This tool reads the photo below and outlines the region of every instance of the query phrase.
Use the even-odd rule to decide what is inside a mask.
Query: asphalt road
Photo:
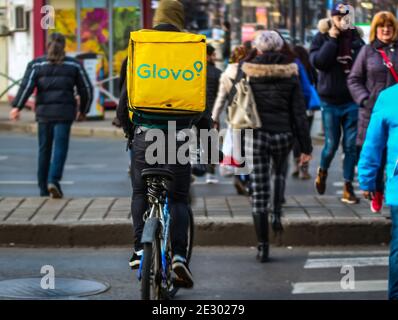
[[[255,261],[255,248],[221,247],[195,247],[191,267],[196,284],[192,290],[181,290],[175,298],[179,300],[193,299],[202,300],[244,300],[248,299],[261,300],[287,299],[292,300],[319,299],[323,300],[346,299],[386,299],[387,277],[386,258],[388,254],[386,247],[331,247],[271,248],[271,261],[262,265]],[[108,248],[54,249],[0,248],[0,280],[31,277],[43,277],[40,273],[42,266],[47,265],[53,266],[55,271],[55,289],[57,285],[57,279],[62,277],[95,280],[110,284],[110,289],[102,294],[84,298],[85,299],[112,299],[133,300],[140,299],[140,290],[136,275],[129,268],[127,264],[130,254],[129,248]],[[349,282],[355,286],[350,289],[341,287],[341,280],[346,275],[341,273],[341,265],[352,265],[354,274]]]
[[[129,162],[128,155],[125,151],[125,142],[121,140],[85,138],[72,138],[63,179],[63,191],[67,197],[126,197],[131,195],[131,185],[127,170]],[[0,196],[38,196],[38,189],[36,185],[37,155],[37,137],[1,132],[0,137]],[[211,185],[206,185],[204,177],[197,179],[193,188],[194,194],[198,196],[234,195],[235,191],[230,178],[219,177],[219,184]],[[337,154],[329,173],[328,188],[326,194],[335,195],[342,191],[342,183],[341,154]],[[293,179],[289,177],[287,184],[287,195],[307,195],[314,194],[313,180],[303,181]],[[315,145],[314,159],[311,163],[310,171],[314,176],[319,162],[321,147]]]

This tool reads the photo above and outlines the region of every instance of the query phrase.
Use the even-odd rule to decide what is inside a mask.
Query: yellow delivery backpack
[[[204,112],[206,107],[206,36],[180,32],[164,32],[148,30],[142,30],[131,33],[128,57],[127,74],[127,85],[130,119],[135,111],[143,111],[151,113],[174,114],[198,114]]]

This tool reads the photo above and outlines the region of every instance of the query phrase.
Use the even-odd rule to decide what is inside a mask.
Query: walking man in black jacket
[[[332,19],[325,20],[326,29],[322,29],[315,37],[310,50],[310,59],[313,66],[319,70],[318,91],[322,101],[321,107],[325,134],[325,145],[322,153],[320,166],[315,183],[316,190],[321,195],[325,193],[328,170],[338,148],[341,136],[341,128],[343,131],[344,165],[343,163],[344,187],[342,201],[351,204],[359,203],[359,199],[355,195],[352,183],[354,179],[355,167],[357,162],[356,143],[358,111],[358,105],[354,102],[347,85],[347,78],[356,57],[364,43],[357,30],[347,23],[350,8],[339,2],[332,11]]]
[[[26,102],[36,87],[37,90],[36,101],[36,120],[38,124],[39,153],[38,168],[38,183],[41,196],[46,197],[50,195],[54,198],[62,198],[63,194],[60,185],[67,156],[71,125],[75,119],[82,120],[89,111],[93,97],[93,89],[85,70],[77,60],[65,56],[65,37],[58,33],[53,33],[50,37],[47,56],[38,58],[29,63],[17,95],[12,104],[13,108],[10,113],[10,118],[15,121],[19,119],[21,111],[24,107]],[[80,97],[80,105],[78,109],[75,96],[75,87]]]

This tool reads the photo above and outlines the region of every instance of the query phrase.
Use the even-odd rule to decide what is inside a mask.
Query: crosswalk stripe
[[[331,258],[311,259],[307,259],[303,269],[333,268],[340,268],[343,266],[348,265],[354,267],[359,267],[382,266],[388,266],[388,256],[381,256],[379,257],[360,257],[350,258],[352,257],[346,258]]]
[[[37,181],[0,181],[0,185],[37,185]],[[62,185],[72,185],[76,182],[70,181],[63,181],[59,183]]]
[[[310,251],[309,254],[310,257],[331,256],[365,256],[382,255],[384,256],[389,254],[389,250],[369,250],[367,251],[360,250],[356,251]]]
[[[336,181],[338,182],[333,182],[333,186],[336,187],[343,187],[345,182],[341,181]],[[359,187],[359,183],[358,182],[354,182],[351,184],[355,187]]]
[[[355,289],[343,289],[340,282],[305,282],[293,283],[293,287],[292,294],[300,294],[323,293],[340,293],[345,292],[349,293],[366,292],[372,292],[387,291],[388,283],[386,280],[371,280],[367,281],[355,281]]]

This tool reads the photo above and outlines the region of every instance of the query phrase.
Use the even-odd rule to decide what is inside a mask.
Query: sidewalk
[[[124,137],[122,129],[117,128],[111,124],[116,115],[116,111],[106,111],[105,120],[91,120],[83,122],[76,122],[73,124],[71,134],[76,137],[86,137],[109,138],[115,138],[119,139]],[[9,116],[10,106],[6,103],[0,103],[0,131],[6,131],[31,134],[37,134],[37,125],[35,121],[35,116],[33,112],[27,108],[24,109],[21,114],[21,120],[17,122],[13,122],[9,120]]]
[[[0,245],[5,246],[103,246],[132,245],[133,235],[130,212],[130,198],[86,198],[57,200],[41,198],[0,198]],[[335,197],[289,196],[285,207],[283,220],[285,228],[284,234],[277,240],[271,232],[270,241],[274,244],[288,246],[335,245],[376,245],[389,242],[391,221],[387,219],[388,213],[387,208],[381,216],[370,212],[367,202],[363,201],[359,205],[349,206],[342,203]],[[208,246],[255,246],[256,242],[248,197],[233,196],[231,197],[215,197],[197,198],[192,207],[195,218],[195,245]]]

